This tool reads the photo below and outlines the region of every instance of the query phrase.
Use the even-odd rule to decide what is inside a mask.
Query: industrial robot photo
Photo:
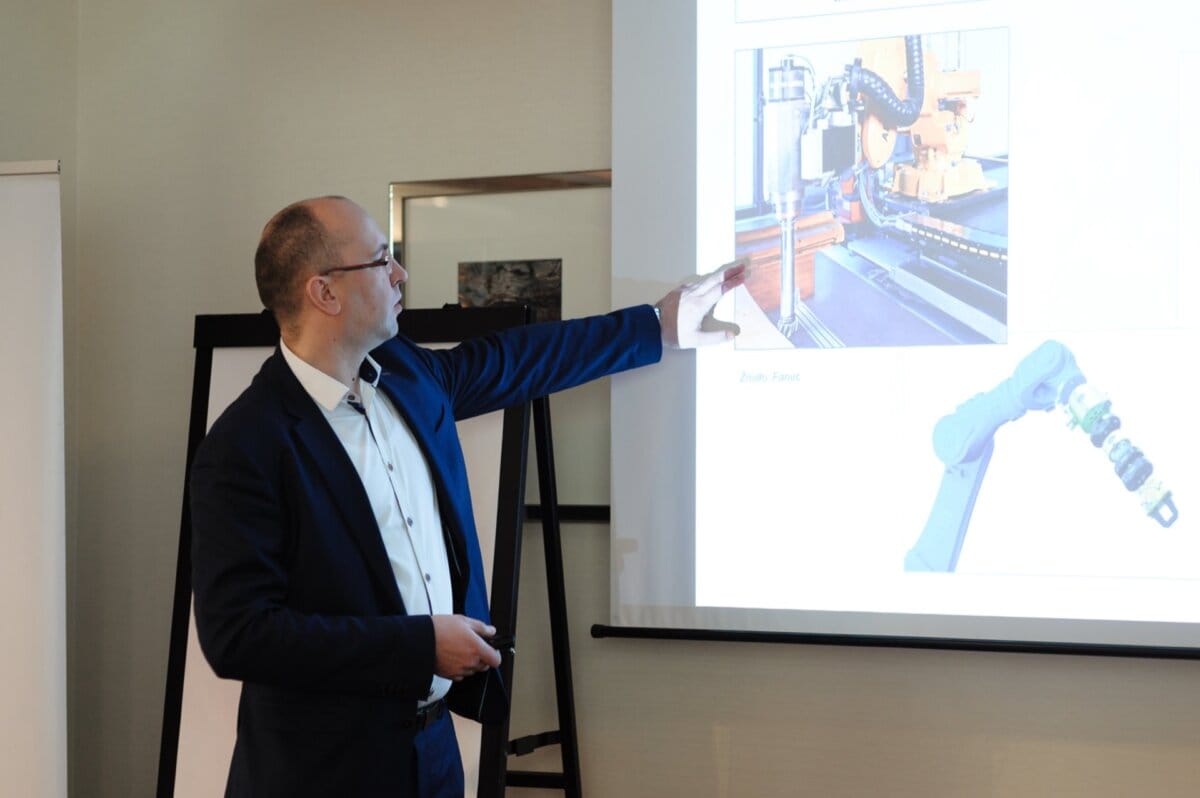
[[[735,321],[752,334],[738,338],[739,349],[972,344],[1003,343],[1007,340],[1008,220],[1008,31],[996,29],[742,51],[735,56],[735,255],[751,260],[750,276],[735,308]]]

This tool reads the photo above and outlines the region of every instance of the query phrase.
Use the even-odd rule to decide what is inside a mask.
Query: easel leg
[[[567,615],[567,608],[556,482],[551,431],[549,402],[546,397],[534,401],[535,445],[538,463],[539,493],[543,508],[543,533],[560,739],[564,781],[563,788],[567,798],[581,798],[581,783]]]
[[[501,635],[513,635],[515,631],[523,525],[525,517],[525,479],[529,437],[530,405],[506,409],[501,458],[502,465],[498,496],[498,510],[490,603],[492,621]],[[476,798],[503,798],[507,778],[509,713],[501,722],[482,725],[480,745],[479,779]],[[502,650],[501,677],[512,693],[514,657]]]

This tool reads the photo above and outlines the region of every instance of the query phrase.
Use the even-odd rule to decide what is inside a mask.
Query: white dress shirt
[[[369,355],[365,361],[373,367],[375,379],[369,382],[359,377],[349,387],[301,359],[280,341],[282,354],[295,376],[321,410],[352,461],[366,492],[408,615],[454,613],[449,565],[435,490],[427,462],[404,419],[385,394],[376,387],[382,369]],[[435,674],[425,704],[439,700],[446,695],[452,682]],[[362,413],[352,405],[362,406]]]

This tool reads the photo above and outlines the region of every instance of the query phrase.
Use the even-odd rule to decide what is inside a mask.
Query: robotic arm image
[[[968,101],[980,96],[980,74],[975,70],[940,71],[934,58],[922,54],[920,36],[907,36],[905,40],[905,60],[901,62],[896,48],[878,45],[864,49],[864,57],[847,67],[845,77],[850,95],[863,97],[865,112],[861,130],[863,161],[872,169],[883,168],[894,156],[900,132],[907,132],[911,143],[911,161],[896,162],[890,189],[897,193],[935,204],[974,191],[988,189],[991,184],[984,178],[980,162],[965,156],[972,117]],[[929,91],[932,101],[926,101],[926,67],[930,70]],[[892,86],[905,86],[906,99],[902,101]],[[870,62],[876,69],[869,69],[864,64]]]
[[[997,158],[986,165],[965,155],[973,116],[971,101],[981,95],[979,70],[941,69],[934,53],[923,48],[921,35],[859,42],[854,59],[821,81],[817,67],[803,55],[781,51],[762,62],[758,107],[762,215],[741,218],[736,233],[738,256],[750,256],[754,274],[746,286],[757,304],[792,346],[894,345],[1005,341],[1007,289],[1007,160]]]
[[[905,571],[955,572],[975,502],[994,449],[994,435],[1002,425],[1020,418],[1031,410],[1048,411],[1058,407],[1067,413],[1070,427],[1079,429],[1112,461],[1115,473],[1127,490],[1136,494],[1146,514],[1163,527],[1170,527],[1178,517],[1172,494],[1153,473],[1153,467],[1142,451],[1120,434],[1121,420],[1111,412],[1111,402],[1086,381],[1071,352],[1061,343],[1049,340],[1020,362],[1012,376],[988,392],[974,396],[938,422],[933,433],[934,450],[945,466],[941,486],[924,531],[905,558]]]

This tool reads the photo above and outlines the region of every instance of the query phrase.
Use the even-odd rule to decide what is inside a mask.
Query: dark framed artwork
[[[562,319],[562,259],[551,259],[459,262],[458,267],[458,304],[463,307],[487,307],[507,304],[530,305],[534,321],[552,321]]]

